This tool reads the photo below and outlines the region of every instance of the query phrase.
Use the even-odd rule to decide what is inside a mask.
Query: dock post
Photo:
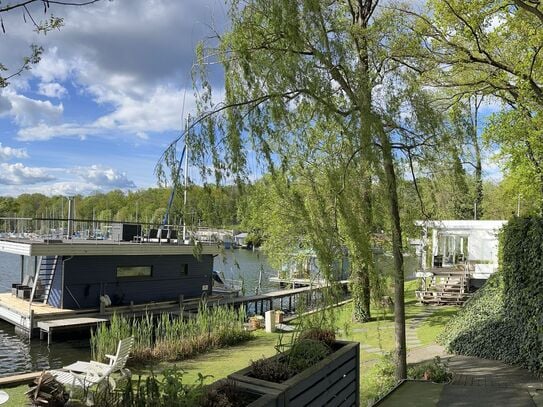
[[[20,258],[21,262],[20,273],[20,284],[22,284],[24,279],[24,255],[21,255]]]
[[[32,337],[33,322],[34,318],[34,310],[30,309],[29,316],[29,327],[28,329],[29,341]]]
[[[275,332],[275,311],[271,310],[265,312],[265,330],[267,333],[271,333]]]
[[[179,314],[181,318],[183,318],[183,314],[184,308],[183,304],[184,302],[184,295],[179,295]]]

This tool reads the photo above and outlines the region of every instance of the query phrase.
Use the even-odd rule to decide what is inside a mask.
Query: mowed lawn
[[[254,333],[253,339],[240,345],[214,350],[190,359],[173,363],[162,363],[158,365],[137,367],[132,369],[135,379],[138,375],[147,376],[151,371],[158,373],[165,367],[175,365],[186,371],[183,382],[188,383],[196,382],[199,373],[205,376],[211,376],[206,380],[209,384],[247,366],[253,360],[274,355],[276,353],[275,346],[281,337],[282,343],[289,342],[290,336],[276,333],[268,334],[261,330]],[[382,357],[381,352],[371,352],[364,350],[369,346],[384,353],[394,351],[394,342],[393,315],[391,311],[385,312],[381,309],[376,308],[372,309],[372,321],[365,323],[358,323],[352,322],[352,303],[337,308],[338,338],[357,341],[364,345],[361,349],[361,395],[362,405],[373,394],[376,381],[375,372],[375,363]],[[421,346],[432,344],[448,319],[456,313],[457,307],[430,307],[433,311],[414,329]],[[407,326],[427,307],[419,305],[415,298],[416,281],[409,281],[405,285],[406,322]],[[24,392],[29,388],[25,385],[12,388],[3,389],[10,395],[10,400],[5,406],[22,406],[25,402]]]

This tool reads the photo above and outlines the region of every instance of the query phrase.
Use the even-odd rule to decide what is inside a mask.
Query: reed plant
[[[244,326],[246,312],[244,308],[236,309],[229,307],[212,307],[204,303],[200,305],[197,313],[186,319],[165,313],[154,315],[149,313],[142,317],[138,318],[113,315],[109,325],[101,325],[91,333],[91,350],[93,360],[104,361],[106,354],[114,354],[119,340],[129,336],[134,336],[135,341],[131,356],[131,362],[138,363],[150,362],[162,360],[173,361],[181,360],[210,349],[237,344],[250,339],[251,335]]]

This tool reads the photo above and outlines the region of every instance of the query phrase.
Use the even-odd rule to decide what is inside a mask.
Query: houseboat
[[[0,318],[28,332],[39,326],[38,321],[67,318],[84,315],[104,314],[104,308],[131,310],[148,306],[150,310],[162,303],[176,303],[179,311],[179,302],[212,294],[213,282],[213,256],[219,253],[215,245],[187,245],[172,239],[153,242],[136,236],[138,229],[128,226],[115,235],[118,240],[46,239],[13,239],[5,238],[0,240],[0,251],[21,256],[21,271],[19,281],[13,281],[11,292],[0,294]]]
[[[426,303],[462,303],[498,269],[498,235],[500,230],[508,222],[503,220],[450,220],[434,221],[416,221],[417,226],[421,227],[422,238],[414,241],[417,245],[416,250],[420,255],[420,265],[419,270],[416,274],[421,280],[421,287],[417,294],[420,301]]]

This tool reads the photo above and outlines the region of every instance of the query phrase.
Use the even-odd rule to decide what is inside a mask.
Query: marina
[[[13,324],[0,320],[0,377],[11,374],[60,367],[75,360],[84,360],[90,357],[88,332],[75,331],[71,332],[61,331],[55,332],[52,346],[47,346],[47,340],[39,341],[39,331],[31,338],[25,333],[15,329]],[[261,293],[272,291],[278,287],[269,282],[269,278],[275,275],[275,271],[268,265],[265,255],[259,251],[241,250],[226,250],[214,257],[213,269],[223,273],[229,278],[240,279],[244,280],[244,290],[247,295],[253,295],[257,290]],[[11,283],[15,281],[20,281],[22,267],[25,275],[29,274],[32,265],[27,264],[21,265],[21,256],[7,253],[0,251],[0,300],[17,308],[23,314],[28,312],[28,301],[17,301],[16,296],[10,295]],[[45,314],[49,312],[55,313],[48,315],[46,319],[55,319],[56,312],[66,313],[66,318],[93,315],[98,318],[111,316],[112,309],[106,308],[105,316],[99,314],[99,308],[89,310],[85,313],[80,311],[74,312],[67,310],[53,310],[45,305],[34,303],[32,309],[37,313]],[[173,312],[179,312],[179,298],[175,301],[168,301],[154,304],[154,312],[159,313],[163,310],[169,310]],[[134,304],[130,312],[143,315],[146,311],[145,305]],[[199,299],[191,300],[185,298],[184,303],[187,308],[197,308]],[[260,272],[262,272],[262,284],[258,289],[258,281]],[[130,309],[130,305],[118,309],[126,311]]]

